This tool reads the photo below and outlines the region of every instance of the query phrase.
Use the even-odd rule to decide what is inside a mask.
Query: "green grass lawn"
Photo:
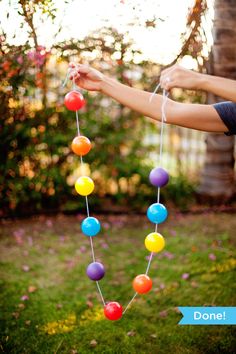
[[[235,326],[182,326],[177,324],[182,316],[178,311],[177,306],[235,306],[235,278],[236,258],[233,250],[236,230],[236,215],[206,213],[201,215],[192,215],[172,214],[166,222],[159,226],[159,230],[166,239],[166,249],[159,254],[154,256],[149,275],[153,280],[153,290],[146,295],[138,296],[121,320],[112,322],[104,318],[102,306],[94,283],[87,278],[85,271],[91,260],[89,239],[81,234],[80,227],[81,217],[40,217],[22,220],[2,221],[0,227],[1,274],[0,278],[1,292],[1,334],[0,351],[4,353],[119,353],[143,353],[147,354],[164,353],[235,353]],[[146,217],[114,216],[99,216],[103,226],[103,232],[93,238],[97,259],[102,261],[106,268],[106,275],[100,283],[106,301],[118,301],[125,307],[133,295],[132,280],[138,274],[145,272],[148,253],[143,244],[145,236],[155,230]]]

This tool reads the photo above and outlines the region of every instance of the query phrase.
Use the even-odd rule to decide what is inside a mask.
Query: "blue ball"
[[[82,221],[81,228],[83,233],[87,236],[94,236],[98,234],[101,228],[100,223],[95,217],[88,217]]]
[[[161,223],[165,221],[168,215],[167,209],[166,208],[163,204],[159,203],[154,203],[148,208],[147,212],[147,216],[150,221],[156,224],[157,224]]]

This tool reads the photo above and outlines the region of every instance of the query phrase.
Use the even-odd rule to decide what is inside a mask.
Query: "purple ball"
[[[105,270],[103,264],[102,264],[98,262],[92,262],[94,263],[90,263],[87,268],[87,273],[88,277],[92,280],[97,281],[103,278],[105,274]]]
[[[149,178],[151,184],[157,187],[161,187],[165,186],[168,182],[169,180],[169,176],[166,170],[160,167],[158,167],[153,169],[152,169],[150,173]]]

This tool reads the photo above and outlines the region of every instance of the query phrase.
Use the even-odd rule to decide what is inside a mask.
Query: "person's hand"
[[[75,64],[71,63],[69,64],[70,70],[69,77],[70,79],[75,81],[76,85],[78,85],[80,88],[85,89],[91,91],[99,91],[101,90],[101,86],[104,76],[102,73],[97,70],[86,65],[80,64]]]
[[[200,89],[200,85],[201,79],[202,74],[186,69],[176,64],[162,71],[160,78],[160,83],[162,88],[168,91],[175,87],[187,89]]]

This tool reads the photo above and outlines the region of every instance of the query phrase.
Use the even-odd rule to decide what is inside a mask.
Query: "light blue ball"
[[[150,221],[156,224],[157,224],[161,223],[165,221],[168,215],[167,209],[166,208],[163,204],[159,203],[154,203],[148,208],[147,212],[147,216]]]
[[[88,217],[82,221],[81,228],[83,233],[87,236],[94,236],[98,234],[101,228],[100,222],[94,217]]]

